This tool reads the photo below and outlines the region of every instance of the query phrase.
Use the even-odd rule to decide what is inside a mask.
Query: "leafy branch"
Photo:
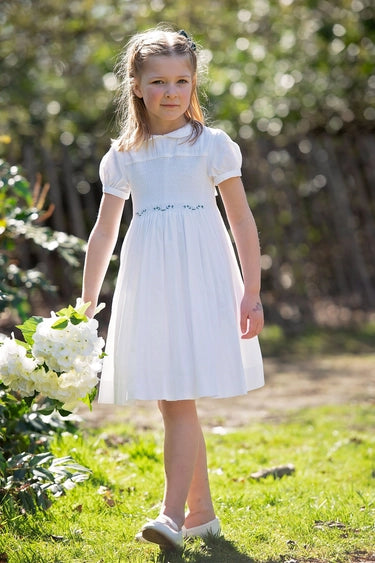
[[[9,307],[17,311],[21,319],[25,319],[30,310],[30,292],[37,290],[55,292],[56,288],[38,268],[23,268],[19,257],[21,245],[26,241],[30,241],[38,248],[48,252],[56,252],[69,266],[76,267],[80,265],[80,259],[85,249],[85,242],[76,236],[53,230],[40,224],[51,216],[55,207],[51,204],[45,208],[49,185],[45,184],[42,188],[40,174],[32,191],[28,181],[20,174],[17,166],[12,166],[0,159],[0,271],[1,275],[0,288],[0,313]]]

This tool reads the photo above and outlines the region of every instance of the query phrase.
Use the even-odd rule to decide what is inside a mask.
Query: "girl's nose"
[[[175,89],[174,85],[169,85],[166,91],[166,97],[171,98],[175,97],[177,95],[176,88]]]

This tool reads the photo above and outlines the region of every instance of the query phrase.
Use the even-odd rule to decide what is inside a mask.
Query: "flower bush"
[[[42,186],[40,177],[32,190],[29,184],[20,174],[19,168],[0,160],[0,311],[3,315],[16,314],[24,324],[20,326],[24,341],[0,335],[0,524],[14,522],[22,513],[48,509],[53,497],[61,496],[74,485],[88,478],[91,471],[78,464],[71,458],[56,458],[48,449],[51,438],[66,433],[76,433],[79,417],[66,415],[83,399],[90,407],[96,393],[97,374],[101,365],[103,341],[97,334],[97,321],[85,317],[86,306],[80,300],[76,305],[51,314],[51,318],[32,317],[28,319],[33,294],[53,293],[57,290],[46,276],[30,263],[23,265],[20,260],[29,244],[36,245],[38,252],[57,252],[71,268],[80,267],[85,242],[71,235],[55,231],[40,224],[53,213],[53,204],[44,210],[48,185]]]
[[[89,305],[77,300],[76,308],[70,306],[62,309],[56,313],[52,312],[50,318],[31,317],[18,327],[21,331],[25,342],[15,339],[13,333],[10,338],[5,338],[0,345],[0,379],[5,386],[18,394],[21,398],[30,397],[32,400],[41,394],[50,400],[51,410],[56,409],[62,414],[72,412],[81,400],[90,406],[96,394],[97,376],[102,364],[104,341],[97,333],[98,323],[96,319],[90,319],[84,314]],[[96,313],[103,307],[98,306]]]

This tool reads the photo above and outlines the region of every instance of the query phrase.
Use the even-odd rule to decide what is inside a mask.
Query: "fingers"
[[[241,314],[240,322],[240,326],[242,334],[243,334],[247,333],[250,325],[249,319],[247,314],[243,312]]]
[[[254,311],[254,310],[249,313],[246,310],[242,311],[240,321],[240,326],[242,334],[241,339],[249,339],[254,337],[258,335],[263,330],[264,322],[263,312],[261,309]]]
[[[88,318],[93,318],[95,313],[95,306],[91,306],[91,304],[86,311],[85,314]]]
[[[242,339],[249,339],[259,335],[263,327],[263,322],[254,319],[254,318],[251,318],[247,319],[247,326],[244,331],[242,328],[242,322],[241,325]]]

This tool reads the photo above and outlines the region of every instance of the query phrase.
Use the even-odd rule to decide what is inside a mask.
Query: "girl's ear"
[[[132,88],[135,95],[140,98],[144,98],[143,97],[142,91],[137,81],[135,80],[134,79],[133,87],[134,88]]]

